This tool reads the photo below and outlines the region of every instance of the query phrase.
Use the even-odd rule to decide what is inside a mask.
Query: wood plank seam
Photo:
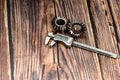
[[[95,47],[98,48],[98,41],[96,40],[98,40],[96,27],[94,18],[93,17],[91,9],[90,0],[87,0],[87,2],[89,14],[90,19],[93,31],[94,39],[95,43],[94,41],[95,45]],[[102,70],[101,66],[99,66],[99,67],[101,72],[101,76],[102,80],[103,80],[103,77],[101,69]],[[97,53],[99,64],[100,65],[101,65],[100,62],[100,60],[98,55]]]
[[[10,61],[10,66],[11,70],[10,68],[11,72],[10,70],[11,73],[10,76],[11,74],[11,80],[14,80],[14,56],[13,58],[14,54],[13,51],[14,53],[13,48],[12,36],[11,31],[11,27],[10,14],[10,0],[6,0],[7,2],[7,6],[6,4],[7,8],[7,15],[8,21],[7,19],[8,25],[8,31],[9,43],[9,47]]]
[[[112,9],[110,5],[110,1],[108,0],[107,0],[110,11],[110,12],[113,22],[114,29],[116,38],[118,51],[120,53],[119,45],[118,44],[120,43],[120,39],[117,32],[117,26],[115,22],[114,17],[112,11]]]

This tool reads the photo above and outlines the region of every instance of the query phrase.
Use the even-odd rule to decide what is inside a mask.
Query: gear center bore
[[[66,25],[66,21],[63,19],[58,19],[57,21],[56,19],[56,24],[60,26],[65,25]]]
[[[73,30],[78,31],[80,31],[82,29],[81,26],[77,25],[74,25]]]
[[[72,31],[75,33],[80,33],[82,28],[80,25],[75,25],[72,27]]]
[[[68,26],[68,20],[66,18],[58,17],[56,18],[52,21],[53,28],[56,30],[54,31],[65,31],[67,26]]]

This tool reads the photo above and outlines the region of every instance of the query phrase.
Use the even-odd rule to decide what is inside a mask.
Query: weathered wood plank
[[[11,29],[13,46],[14,52],[14,57],[13,55],[14,61],[14,79],[17,80],[56,80],[58,79],[57,74],[57,65],[54,64],[54,58],[53,49],[48,47],[44,45],[44,41],[47,34],[51,29],[51,20],[53,19],[54,13],[54,7],[52,0],[20,0],[18,1],[14,0],[10,0],[10,13]]]
[[[8,33],[8,27],[7,12],[7,4],[6,0],[1,0],[0,3],[0,80],[11,80],[10,69],[10,60],[9,56],[10,58],[9,47],[9,40],[8,36],[9,38]]]
[[[95,24],[93,25],[95,25],[94,28],[95,26],[96,37],[95,37],[97,42],[97,46],[102,49],[118,54],[118,52],[119,54],[117,45],[118,43],[116,39],[115,27],[117,27],[114,24],[113,18],[112,18],[109,5],[108,0],[101,1],[99,0],[91,0],[90,3],[90,7],[92,15],[91,15],[93,18],[93,20]],[[102,76],[104,80],[118,80],[120,79],[119,66],[118,61],[119,60],[110,58],[103,56],[99,56],[100,65],[102,73]],[[110,0],[113,1],[115,0]]]
[[[107,2],[110,4],[109,6],[110,6],[111,9],[111,14],[113,19],[113,25],[114,25],[115,35],[116,36],[116,41],[118,42],[116,44],[118,48],[119,54],[120,55],[120,0],[111,0]],[[120,59],[118,60],[119,67],[118,67],[119,69],[118,69],[119,76],[120,76]],[[119,78],[120,78],[120,77]]]
[[[59,76],[61,80],[63,79],[68,80],[98,80],[102,80],[101,72],[100,70],[99,63],[98,59],[97,54],[95,54],[91,52],[78,48],[72,47],[69,49],[64,46],[60,44],[59,44],[57,48],[59,56],[58,59],[59,66],[58,67]],[[93,31],[90,20],[88,9],[87,2],[84,0],[56,0],[56,10],[57,16],[60,16],[65,17],[70,19],[70,21],[75,20],[80,20],[84,23],[86,24],[87,30],[83,36],[76,41],[78,41],[82,43],[89,44],[87,45],[95,46],[94,40]]]
[[[103,80],[101,79],[108,80],[119,80],[119,60],[116,60],[106,57],[100,55],[99,57],[95,54],[91,52],[78,48],[73,47],[69,49],[64,46],[65,45],[59,44],[54,47],[55,48],[50,48],[44,45],[44,41],[47,34],[47,33],[52,31],[51,28],[51,21],[55,15],[54,8],[56,8],[57,10],[57,16],[63,16],[70,19],[71,20],[75,20],[75,19],[83,21],[86,24],[87,30],[81,38],[77,39],[77,41],[93,46],[97,45],[97,47],[113,52],[118,53],[119,41],[119,12],[119,8],[116,8],[112,6],[117,4],[120,3],[113,0],[109,1],[112,11],[110,11],[110,8],[107,0],[103,1],[95,0],[88,1],[90,0],[64,0],[66,1],[60,0],[55,0],[55,7],[54,7],[53,0],[22,0],[18,1],[14,0],[10,0],[10,12],[9,17],[10,15],[10,30],[13,46],[13,54],[11,58],[13,57],[13,70],[14,80],[69,80]],[[9,49],[8,47],[7,40],[6,42],[8,35],[4,41],[2,37],[0,41],[5,42],[7,48]],[[7,31],[4,31],[3,27],[0,28],[3,33],[0,33],[0,34],[4,34],[7,35]],[[4,76],[3,75],[6,73],[0,73],[1,76],[0,79],[4,80]],[[6,22],[8,20],[3,20],[0,19],[2,24],[3,23],[2,21]],[[4,61],[9,61],[9,57],[7,57],[7,60],[4,60]],[[3,56],[0,60],[1,61],[3,61],[4,57],[3,59]],[[3,62],[1,62],[2,67],[4,66]],[[1,67],[0,71],[4,72],[2,68]],[[9,63],[7,63],[8,68],[9,67]],[[6,26],[4,30],[7,30]],[[1,46],[0,49],[4,49]],[[3,13],[1,12],[0,14],[5,14]],[[4,71],[9,71],[9,69]],[[4,56],[6,59],[6,53],[5,56]],[[116,39],[116,35],[117,33],[117,37]],[[1,54],[0,56],[4,55],[2,54]],[[6,78],[9,78],[9,74],[8,77]],[[89,13],[88,11],[89,8]],[[6,16],[6,11],[5,13]],[[94,39],[95,36],[95,41]]]
[[[120,54],[120,1],[118,0],[111,0],[107,2],[110,4],[111,12],[113,19],[113,20],[114,25],[113,23],[115,31],[116,35],[115,33],[117,42],[118,47],[117,45],[119,52],[119,56]],[[120,65],[119,66],[119,69],[118,70],[120,75]],[[119,59],[119,64],[120,64],[120,60]]]
[[[120,0],[109,0],[111,1],[108,0],[109,5],[111,10],[111,14],[113,18],[113,24],[115,28],[116,36],[117,41],[120,48]]]

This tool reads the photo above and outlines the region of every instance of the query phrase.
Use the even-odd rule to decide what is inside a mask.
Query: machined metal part
[[[73,37],[77,37],[81,35],[85,30],[86,26],[85,28],[85,24],[84,24],[80,21],[72,21],[70,24],[69,32]]]
[[[78,47],[91,51],[95,52],[99,54],[100,54],[114,58],[117,58],[117,54],[112,53],[107,51],[105,51],[101,49],[96,48],[88,45],[84,44],[74,41],[75,40],[71,37],[60,34],[56,33],[58,34],[49,33],[46,38],[45,43],[47,45],[49,41],[46,39],[50,39],[48,40],[52,39],[53,40],[51,44],[49,45],[52,46],[57,42],[61,42],[65,44],[66,46],[71,47],[69,46],[74,46]],[[49,37],[51,38],[48,38]]]
[[[69,23],[68,19],[67,19],[63,17],[57,17],[55,18],[54,18],[52,22],[53,28],[55,31],[65,31],[67,26],[68,26],[68,21]]]
[[[78,47],[82,48],[86,50],[87,50],[98,53],[99,54],[101,54],[109,57],[116,58],[117,58],[117,54],[112,53],[104,50],[93,47],[88,45],[84,44],[74,41],[72,45]]]
[[[49,37],[50,37],[56,42],[63,42],[67,47],[68,45],[68,47],[72,45],[73,39],[72,37],[66,36],[58,33],[54,35],[52,34],[54,33],[50,33],[46,36]],[[46,40],[49,38],[46,38],[45,42],[49,40]],[[49,43],[44,43],[47,44]]]

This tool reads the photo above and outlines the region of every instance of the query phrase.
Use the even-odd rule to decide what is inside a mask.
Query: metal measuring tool
[[[84,44],[74,41],[73,37],[66,36],[58,33],[57,34],[53,34],[52,32],[50,33],[48,33],[48,34],[45,41],[45,45],[47,45],[49,42],[51,38],[52,40],[52,41],[50,45],[51,47],[57,42],[61,42],[65,44],[65,45],[69,47],[72,46],[81,47],[79,48],[85,49],[90,51],[95,52],[99,54],[100,54],[114,58],[117,58],[117,54],[112,53],[107,51],[105,51],[101,49],[96,48],[88,45]]]

